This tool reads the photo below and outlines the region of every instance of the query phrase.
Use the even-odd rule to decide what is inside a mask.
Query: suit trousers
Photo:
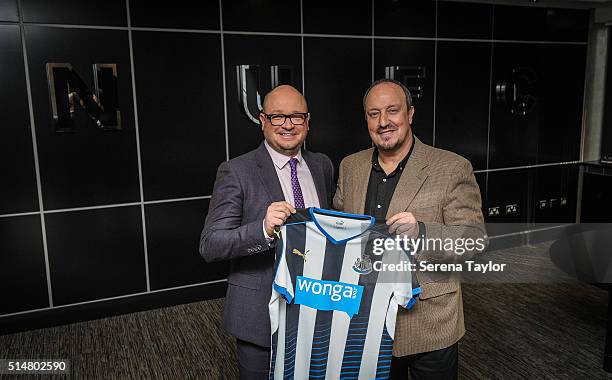
[[[240,378],[242,380],[260,380],[268,379],[270,365],[271,347],[263,347],[252,343],[237,339],[237,355],[239,364]]]
[[[452,344],[452,346],[439,350],[398,357],[393,356],[392,361],[390,378],[393,380],[401,380],[408,379],[408,373],[410,373],[410,379],[415,380],[450,380],[457,379],[458,375],[458,343]]]

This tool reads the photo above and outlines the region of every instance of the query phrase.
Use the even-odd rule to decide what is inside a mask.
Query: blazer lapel
[[[332,189],[326,189],[324,172],[323,172],[320,161],[316,159],[314,155],[310,154],[311,153],[303,149],[302,156],[308,166],[312,176],[321,208],[329,208],[328,198],[327,193]]]
[[[259,177],[266,192],[269,198],[273,202],[281,201],[285,200],[281,185],[274,167],[274,164],[266,148],[262,142],[257,149],[256,156],[256,160],[259,170]]]
[[[423,144],[413,134],[415,141],[413,151],[403,171],[396,188],[387,212],[387,218],[397,213],[405,211],[409,208],[411,203],[420,189],[428,175],[428,173],[425,169],[428,165],[426,154]]]

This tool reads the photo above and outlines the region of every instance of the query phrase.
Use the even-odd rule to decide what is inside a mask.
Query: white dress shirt
[[[305,207],[319,207],[320,205],[314,182],[310,171],[307,164],[303,158],[300,150],[294,157],[289,157],[276,151],[265,141],[264,144],[273,161],[276,172],[279,179],[285,200],[295,206],[291,180],[291,169],[289,162],[291,158],[295,158],[298,160],[297,169],[297,173],[298,179],[302,193]]]
[[[291,180],[291,169],[289,162],[292,157],[298,159],[297,170],[297,174],[304,201],[305,208],[312,207],[320,207],[320,204],[313,179],[310,171],[306,162],[303,158],[300,149],[295,156],[291,157],[282,154],[276,151],[269,145],[267,141],[263,142],[273,162],[282,190],[285,200],[295,206]],[[272,240],[267,234],[264,227],[264,235],[268,240]]]

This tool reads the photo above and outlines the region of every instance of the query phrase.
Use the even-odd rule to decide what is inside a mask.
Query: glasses
[[[282,126],[285,122],[288,117],[293,125],[303,125],[308,117],[310,113],[306,112],[304,113],[295,113],[287,115],[283,114],[268,114],[262,113],[270,122],[274,126]]]

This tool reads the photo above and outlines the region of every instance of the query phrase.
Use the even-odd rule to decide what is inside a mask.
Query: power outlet
[[[561,197],[560,200],[560,204],[562,207],[567,205],[568,201],[569,200],[565,197]]]
[[[541,210],[546,208],[547,206],[548,201],[546,200],[540,200],[539,203],[539,209],[541,209]]]
[[[500,215],[500,207],[496,206],[497,207],[490,207],[488,211],[488,215],[491,216],[496,216]]]
[[[506,205],[505,212],[506,210],[506,215],[514,215],[518,213],[518,204],[509,204],[511,205]]]
[[[555,198],[551,198],[550,201],[550,208],[555,208],[559,206],[559,199]]]

